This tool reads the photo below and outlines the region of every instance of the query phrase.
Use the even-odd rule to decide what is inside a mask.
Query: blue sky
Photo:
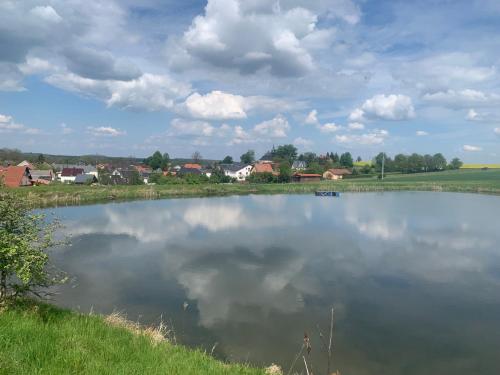
[[[143,157],[158,149],[176,157],[187,157],[197,150],[206,158],[221,158],[227,154],[237,157],[250,148],[261,154],[276,144],[293,143],[301,150],[320,153],[348,151],[367,160],[380,151],[391,153],[443,153],[450,158],[456,156],[467,162],[500,162],[500,2],[493,0],[473,1],[430,0],[412,1],[350,0],[141,0],[2,0],[0,4],[0,146],[36,152],[74,154],[100,154]]]

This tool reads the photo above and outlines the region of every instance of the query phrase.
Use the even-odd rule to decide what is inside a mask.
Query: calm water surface
[[[345,194],[340,198],[318,198],[310,195],[290,196],[253,196],[164,200],[62,208],[55,210],[72,234],[72,246],[55,252],[54,259],[57,265],[76,278],[74,282],[61,288],[56,303],[87,312],[92,308],[101,313],[123,310],[129,318],[144,323],[157,323],[161,317],[173,327],[178,341],[187,345],[210,349],[217,342],[216,355],[224,359],[262,364],[279,363],[287,370],[302,343],[304,331],[312,337],[311,362],[317,373],[325,371],[316,325],[327,331],[330,305],[336,308],[335,365],[344,374],[437,374],[500,374],[500,197],[461,194],[400,192],[390,193]]]

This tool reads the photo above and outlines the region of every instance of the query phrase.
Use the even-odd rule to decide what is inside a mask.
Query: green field
[[[240,374],[250,375],[265,374],[264,370],[241,365],[223,363],[198,350],[191,350],[179,345],[174,345],[143,330],[138,330],[132,323],[131,328],[100,316],[79,314],[44,304],[24,302],[0,312],[0,374],[19,375],[97,374],[101,375],[112,374],[167,374],[171,375],[206,374]]]
[[[296,183],[282,184],[207,184],[193,185],[185,184],[163,185],[133,186],[83,186],[56,184],[47,186],[41,186],[11,189],[0,188],[0,192],[10,192],[25,200],[34,207],[87,204],[93,203],[137,199],[153,199],[177,197],[214,196],[245,194],[292,194],[311,193],[318,190],[355,191],[396,191],[400,190],[466,192],[473,193],[500,194],[500,169],[478,170],[466,170],[437,172],[413,174],[390,174],[382,181],[375,177],[366,177],[347,179],[339,181],[325,181],[303,184]]]
[[[500,164],[463,164],[461,168],[462,169],[480,169],[484,168],[495,169],[500,169]]]

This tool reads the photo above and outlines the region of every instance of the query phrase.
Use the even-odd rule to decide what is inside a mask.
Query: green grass
[[[0,187],[0,192],[5,191],[15,194],[21,199],[25,199],[34,207],[86,204],[119,200],[171,198],[176,197],[214,196],[244,194],[292,194],[311,193],[317,190],[356,191],[396,191],[400,190],[461,192],[495,194],[500,194],[500,169],[479,170],[475,169],[413,174],[390,174],[382,181],[374,177],[366,177],[347,179],[340,181],[323,181],[315,183],[301,184],[297,183],[283,184],[238,184],[168,185],[146,186],[82,186],[58,184],[43,186],[9,189]]]
[[[133,333],[126,329],[109,325],[102,317],[94,315],[84,315],[57,308],[50,305],[31,302],[24,302],[0,312],[0,374],[18,375],[96,374],[170,374],[244,374],[251,375],[264,374],[264,370],[236,364],[226,364],[216,360],[201,352],[165,342],[154,344],[148,336]]]

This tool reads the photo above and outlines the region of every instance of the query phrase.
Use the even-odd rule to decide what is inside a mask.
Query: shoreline
[[[240,195],[311,194],[319,190],[329,190],[343,192],[386,192],[409,191],[467,193],[473,194],[500,195],[500,188],[487,186],[481,184],[461,185],[442,183],[405,183],[381,182],[368,184],[347,182],[322,182],[302,184],[297,183],[281,184],[251,184],[205,185],[188,185],[180,187],[176,185],[122,186],[62,186],[58,185],[55,189],[35,187],[12,189],[1,188],[0,193],[11,193],[22,199],[26,199],[32,208],[45,208],[65,206],[74,206],[148,200],[183,198],[220,197]]]

